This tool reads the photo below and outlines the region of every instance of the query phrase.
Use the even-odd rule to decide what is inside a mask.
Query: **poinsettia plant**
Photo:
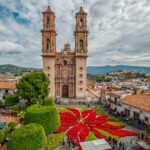
[[[80,142],[82,142],[86,141],[86,139],[90,132],[92,132],[94,133],[96,137],[104,139],[107,141],[108,141],[108,137],[107,137],[100,132],[98,131],[100,130],[112,135],[113,135],[119,138],[127,136],[136,136],[137,134],[137,133],[121,129],[125,127],[126,126],[122,125],[117,126],[113,125],[113,122],[117,122],[116,120],[110,119],[109,119],[108,115],[98,115],[97,117],[95,110],[90,109],[83,112],[81,112],[77,109],[73,108],[66,108],[70,111],[68,112],[60,112],[60,115],[61,125],[59,129],[54,132],[57,133],[66,132],[66,134],[70,139],[73,143],[74,140],[78,146]]]

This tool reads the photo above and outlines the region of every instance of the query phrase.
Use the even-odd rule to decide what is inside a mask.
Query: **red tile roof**
[[[0,81],[0,89],[13,90],[17,89],[16,88],[16,83],[18,82],[10,81],[6,82]]]
[[[145,95],[139,94],[141,95],[134,95],[128,96],[122,100],[122,103],[129,105],[134,107],[145,111],[150,112],[150,96],[149,95]]]

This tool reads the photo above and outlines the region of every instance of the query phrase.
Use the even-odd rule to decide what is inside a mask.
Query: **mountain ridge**
[[[120,70],[125,71],[131,71],[146,72],[150,72],[150,67],[134,66],[123,65],[119,65],[113,66],[107,65],[105,66],[88,66],[87,69],[87,74],[93,75],[97,75],[104,74]],[[7,65],[0,65],[0,73],[3,74],[10,73],[15,74],[27,72],[32,71],[37,71],[42,69],[40,68],[35,68],[21,67],[9,64],[5,64]]]
[[[136,66],[121,65],[112,66],[108,65],[106,66],[88,66],[87,69],[87,73],[93,72],[91,73],[94,75],[104,74],[120,70],[125,71],[130,71],[145,72],[150,72],[150,67]]]

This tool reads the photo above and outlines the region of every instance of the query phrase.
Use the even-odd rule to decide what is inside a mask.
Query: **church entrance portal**
[[[62,88],[62,97],[64,98],[68,98],[69,97],[68,86],[67,85],[63,85]]]

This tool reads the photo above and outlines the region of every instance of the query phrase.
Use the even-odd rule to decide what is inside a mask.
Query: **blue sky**
[[[88,65],[92,66],[93,65],[99,66],[108,65],[118,65],[122,64],[127,65],[150,66],[150,0],[84,0],[84,8],[88,14],[89,45],[89,52]],[[46,9],[48,4],[48,0],[0,0],[0,64],[11,64],[28,67],[42,67],[41,50],[41,35],[40,31],[42,27],[42,12]],[[74,39],[73,34],[75,26],[75,13],[78,11],[82,1],[72,0],[57,0],[53,1],[51,0],[51,9],[55,12],[56,18],[56,29],[58,34],[57,39],[57,50],[60,51],[63,47],[66,42],[70,42],[72,50],[74,49]]]

